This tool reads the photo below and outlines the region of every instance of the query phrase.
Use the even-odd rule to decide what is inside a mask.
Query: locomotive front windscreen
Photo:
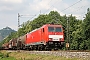
[[[51,32],[62,32],[62,31],[61,27],[48,27],[48,31]]]

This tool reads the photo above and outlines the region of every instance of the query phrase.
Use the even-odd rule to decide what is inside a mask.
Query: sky
[[[86,16],[85,15],[87,12],[87,8],[90,8],[90,0],[0,0],[0,29],[5,28],[7,26],[15,30],[18,30],[18,12],[20,16],[19,18],[20,22],[21,25],[24,21],[25,22],[29,20],[33,20],[33,19],[38,17],[40,13],[41,14],[47,14],[51,11],[58,11],[58,14],[59,12],[61,16],[65,15],[65,13],[68,17],[71,13],[74,17],[75,15],[77,19],[84,19],[82,18]]]

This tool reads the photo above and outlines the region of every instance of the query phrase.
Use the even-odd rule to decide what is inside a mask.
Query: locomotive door
[[[42,29],[41,30],[41,40],[44,41],[45,39],[44,40],[45,36],[45,32],[44,28]]]

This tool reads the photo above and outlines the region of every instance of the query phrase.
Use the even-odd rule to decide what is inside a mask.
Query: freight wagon
[[[25,44],[26,38],[26,34],[23,36],[18,37],[17,42],[17,49],[25,49]]]
[[[9,42],[5,43],[2,45],[2,49],[6,49],[5,50],[9,49],[9,43],[7,43]]]
[[[10,40],[9,43],[9,49],[17,49],[17,38],[14,38]]]

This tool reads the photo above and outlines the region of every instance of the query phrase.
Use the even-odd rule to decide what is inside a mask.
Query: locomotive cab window
[[[48,31],[50,32],[54,32],[54,27],[48,27]]]
[[[56,27],[55,30],[55,32],[62,32],[62,31],[61,27]]]
[[[62,32],[62,28],[60,27],[48,27],[48,31],[51,32]]]

